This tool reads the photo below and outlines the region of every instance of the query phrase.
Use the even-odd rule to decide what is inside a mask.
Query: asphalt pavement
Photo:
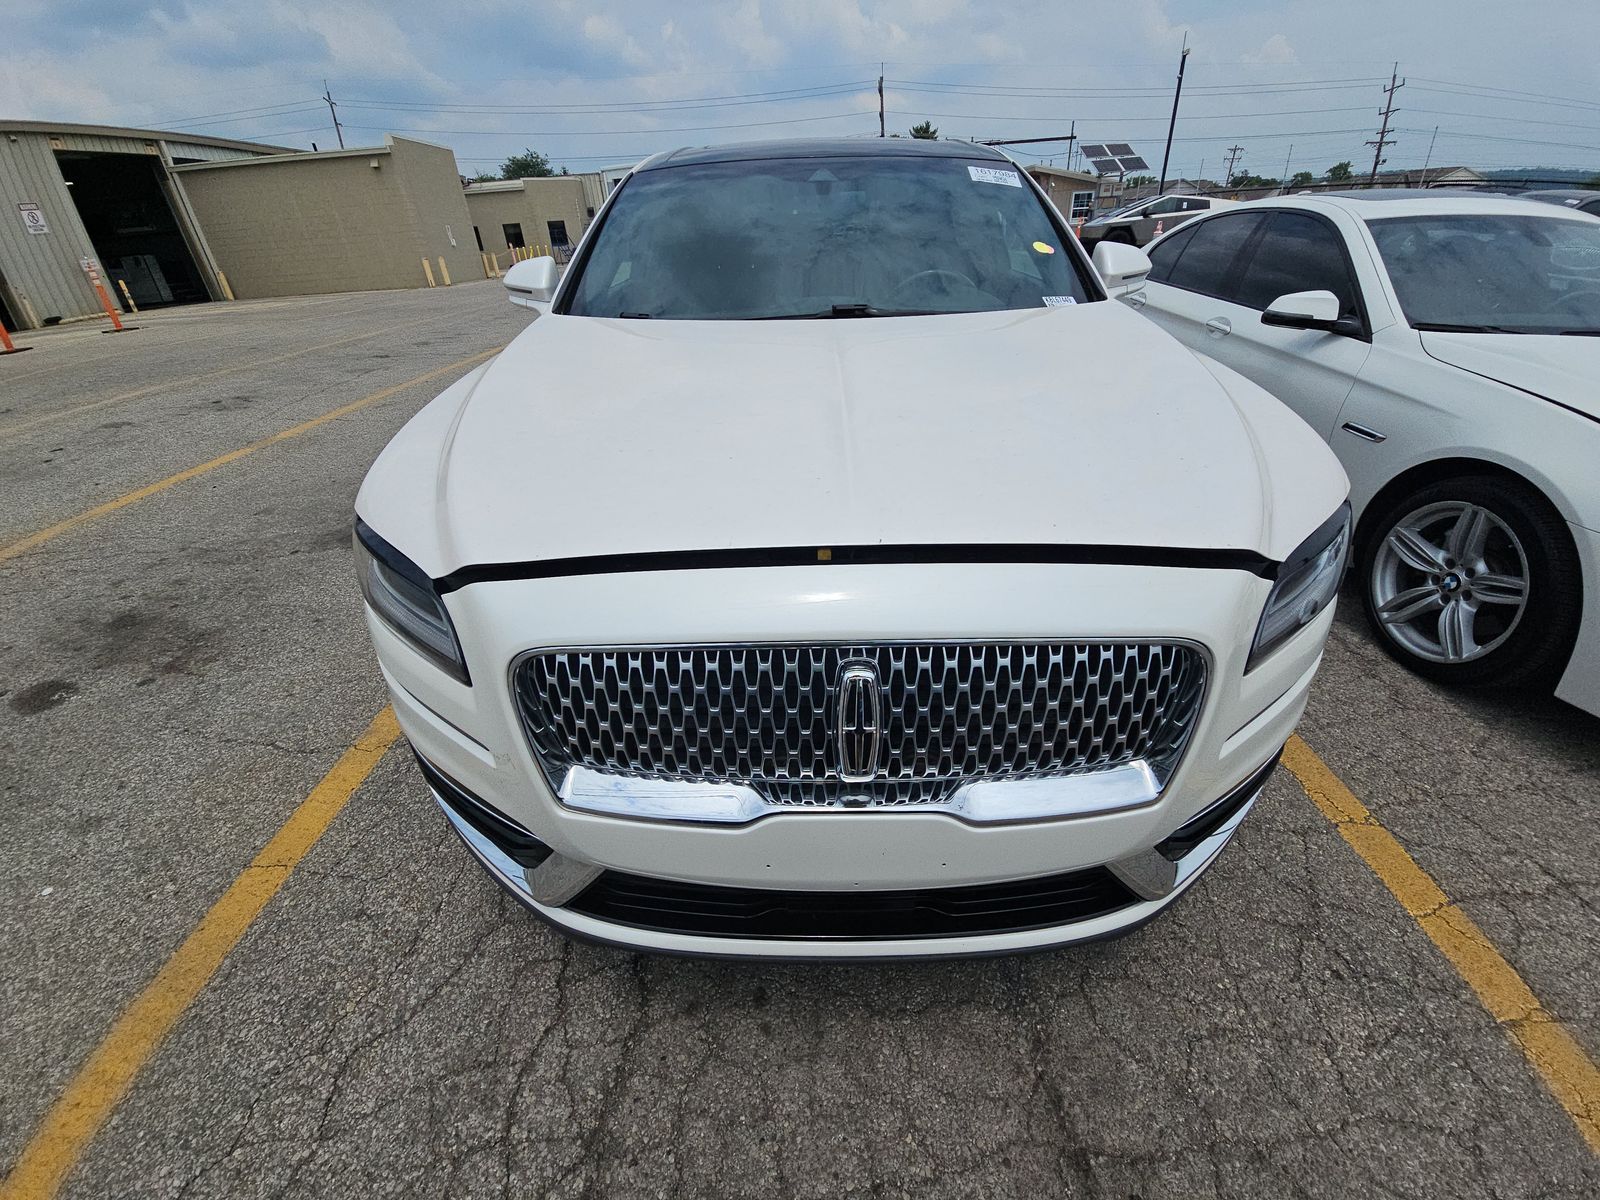
[[[1019,958],[884,966],[758,965],[645,957],[564,941],[503,896],[446,830],[402,744],[389,750],[161,1042],[65,1175],[62,1196],[1013,1197],[1485,1197],[1537,1200],[1600,1195],[1600,1165],[1571,1115],[1462,976],[1287,772],[1280,771],[1227,854],[1170,914],[1122,941]],[[0,1174],[11,1169],[123,1013],[386,703],[362,624],[348,548],[353,497],[366,466],[411,413],[530,319],[491,281],[445,289],[202,306],[141,314],[138,332],[106,336],[89,324],[19,338],[37,349],[0,363],[0,1060]],[[1408,674],[1375,648],[1347,595],[1301,732],[1308,743],[1465,913],[1591,1058],[1600,1057],[1600,722],[1542,696],[1451,693]]]

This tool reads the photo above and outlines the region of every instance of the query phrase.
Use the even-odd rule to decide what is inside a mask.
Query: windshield
[[[1027,308],[1083,302],[1090,297],[1058,229],[1019,171],[1006,161],[946,158],[845,157],[777,159],[668,167],[638,173],[623,186],[582,264],[565,311],[575,315],[700,320],[911,315]]]
[[[1409,324],[1420,330],[1525,334],[1600,334],[1600,222],[1536,215],[1449,214],[1378,219],[1368,222]]]
[[[1154,203],[1154,198],[1149,197],[1131,202],[1097,217],[1096,220],[1103,221],[1125,217]]]

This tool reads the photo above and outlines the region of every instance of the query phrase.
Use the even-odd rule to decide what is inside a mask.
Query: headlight
[[[1245,668],[1247,672],[1296,632],[1311,621],[1334,599],[1341,581],[1350,540],[1350,506],[1347,501],[1333,516],[1299,546],[1280,567],[1263,611]]]
[[[358,518],[355,524],[354,548],[360,582],[369,606],[402,638],[454,678],[471,686],[467,668],[449,615],[429,576]]]

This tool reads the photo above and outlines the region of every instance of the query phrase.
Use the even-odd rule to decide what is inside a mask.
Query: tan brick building
[[[546,247],[575,246],[593,217],[596,205],[583,177],[574,175],[471,184],[465,192],[467,206],[483,250],[497,256],[502,269],[509,264],[508,249],[515,246]]]
[[[453,282],[484,278],[453,153],[447,148],[391,135],[383,147],[291,154],[174,166],[172,172],[195,214],[213,257],[239,298],[428,286],[424,258],[439,284],[441,257]]]

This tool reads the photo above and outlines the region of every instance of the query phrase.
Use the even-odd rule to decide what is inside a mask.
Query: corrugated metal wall
[[[80,266],[79,258],[95,255],[59,169],[48,135],[19,132],[0,134],[0,270],[8,289],[8,305],[23,309],[14,316],[26,326],[29,310],[40,323],[52,317],[68,318],[93,315],[102,309]],[[49,233],[31,235],[24,227],[18,204],[36,203],[45,215]],[[129,143],[125,142],[117,148],[125,153]]]

